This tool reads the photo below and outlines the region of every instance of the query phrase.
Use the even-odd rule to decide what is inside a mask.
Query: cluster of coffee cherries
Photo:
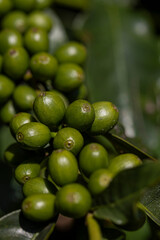
[[[27,1],[15,0],[10,2],[15,3],[12,11],[2,11],[10,0],[0,1],[1,30],[0,35],[0,117],[2,123],[8,124],[12,135],[16,141],[5,150],[4,159],[6,163],[13,167],[15,178],[22,187],[24,198],[22,205],[22,211],[25,217],[33,221],[47,221],[51,219],[59,213],[65,216],[76,218],[84,217],[93,207],[93,197],[102,193],[108,186],[113,177],[121,170],[139,165],[141,161],[136,155],[128,153],[114,156],[111,159],[106,148],[93,137],[103,135],[109,131],[117,124],[119,115],[118,109],[112,102],[106,101],[102,101],[91,103],[87,100],[86,95],[85,77],[83,65],[86,59],[86,48],[81,42],[69,41],[57,48],[53,54],[49,53],[49,44],[48,33],[53,26],[50,18],[39,8],[35,9],[38,3],[43,2],[47,4],[50,1],[40,1],[36,0],[32,1]],[[30,2],[37,2],[33,7],[29,8]],[[24,13],[27,8],[28,14]]]

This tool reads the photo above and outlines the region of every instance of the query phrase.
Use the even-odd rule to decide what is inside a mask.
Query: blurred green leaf
[[[83,39],[86,43],[88,50],[88,58],[86,66],[86,78],[91,100],[92,102],[105,100],[113,102],[119,108],[120,114],[120,121],[124,126],[127,137],[133,137],[137,136],[147,143],[150,130],[146,126],[146,118],[148,117],[147,113],[144,117],[144,102],[146,97],[154,101],[154,87],[159,75],[159,66],[157,46],[157,40],[154,34],[150,15],[146,12],[139,12],[126,7],[126,9],[115,3],[122,1],[115,1],[110,4],[111,1],[95,0],[93,3],[87,19],[84,25]]]
[[[94,214],[97,218],[104,219],[110,219],[115,223],[119,225],[123,225],[127,223],[127,219],[133,216],[132,215],[136,209],[135,207],[138,201],[142,195],[147,189],[155,184],[160,181],[160,177],[159,173],[160,169],[160,162],[154,162],[152,163],[146,163],[140,166],[130,169],[125,170],[116,175],[111,182],[109,186],[102,194],[97,197],[95,210]]]
[[[48,14],[47,15],[51,17],[53,24],[53,26],[50,32],[49,33],[49,53],[54,53],[57,48],[68,40],[68,35],[67,37],[66,31],[60,19],[56,13],[51,9],[48,9],[44,11]]]
[[[156,224],[160,226],[160,184],[157,185],[147,191],[146,192],[143,197],[142,197],[140,206],[146,213]]]
[[[6,215],[1,218],[0,219],[0,239],[3,240],[12,240],[10,239],[18,240],[47,240],[51,234],[54,229],[55,225],[55,222],[51,222],[47,224],[45,223],[34,223],[25,219],[22,214],[20,210],[17,210]]]
[[[103,236],[102,240],[126,240],[126,238],[125,233],[120,230],[121,229],[111,228],[103,228],[105,227],[102,228]]]

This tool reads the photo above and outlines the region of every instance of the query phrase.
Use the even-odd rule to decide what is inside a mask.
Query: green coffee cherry
[[[23,125],[19,128],[18,129],[16,136],[16,140],[20,143],[22,147],[30,150],[34,150],[42,148],[48,144],[50,140],[51,136],[51,134],[49,128],[45,125],[41,123],[37,122],[31,122]]]
[[[33,106],[33,103],[37,95],[35,90],[29,86],[27,85],[18,85],[15,89],[13,93],[13,99],[15,104],[19,110],[24,111],[31,110]]]
[[[12,100],[8,100],[0,109],[0,119],[2,122],[3,123],[8,124],[16,113],[16,110]]]
[[[13,136],[15,137],[17,131],[19,127],[20,127],[25,124],[30,122],[34,122],[36,121],[34,117],[29,113],[24,112],[20,112],[16,114],[15,114],[11,121],[10,122],[10,130]]]
[[[78,129],[78,130],[83,132],[84,131],[90,127],[91,127],[92,124],[94,120],[95,116],[94,108],[92,106],[88,101],[79,99],[81,100],[77,100],[71,103],[68,107],[65,114],[65,121],[68,126],[71,127]]]
[[[75,155],[77,155],[80,151],[83,146],[84,142],[84,140],[82,134],[77,130],[73,128],[67,127],[65,128],[63,128],[58,131],[53,141],[53,145],[54,149],[65,149],[72,152]]]
[[[57,60],[50,54],[46,52],[41,52],[32,56],[31,60],[30,61],[30,65],[31,71],[35,79],[39,80],[40,81],[46,81],[50,79],[52,80],[57,70],[58,66]]]
[[[9,165],[9,166],[14,167],[26,160],[29,160],[33,155],[34,154],[29,151],[25,150],[21,148],[20,148],[18,143],[14,143],[10,145],[5,149],[4,154],[4,162]]]
[[[2,28],[4,29],[6,28],[15,29],[21,33],[24,33],[27,29],[28,25],[28,21],[27,16],[24,12],[20,11],[13,11],[9,13],[2,19]]]
[[[0,17],[4,15],[12,9],[13,5],[12,0],[0,0]]]
[[[107,169],[103,168],[105,169],[99,169],[93,172],[90,177],[88,182],[88,186],[89,190],[93,195],[97,195],[100,194],[107,188],[113,177],[112,173]]]
[[[26,48],[30,53],[30,54],[34,54],[40,52],[46,51],[47,53],[49,46],[49,41],[47,32],[43,29],[37,27],[33,27],[29,29],[28,30],[24,36],[24,44]]]
[[[23,188],[23,192],[26,197],[31,195],[38,194],[46,194],[50,193],[54,194],[56,193],[56,189],[52,183],[46,179],[45,179],[41,177],[34,177],[36,178],[32,178],[28,180],[28,181],[24,183]]]
[[[79,218],[84,216],[87,214],[91,207],[92,202],[91,197],[89,191],[82,185],[77,183],[73,183],[62,187],[57,193],[55,202],[56,208],[58,211],[59,212],[65,216],[75,218]]]
[[[29,12],[33,10],[35,6],[35,2],[37,1],[33,0],[22,0],[24,1],[20,0],[12,0],[15,8],[25,12]]]
[[[48,15],[41,11],[33,11],[35,12],[31,12],[28,17],[28,21],[29,27],[38,27],[42,28],[48,32],[51,30],[52,26],[52,21],[50,17]]]
[[[107,151],[101,144],[97,143],[90,143],[83,147],[79,155],[79,165],[80,169],[85,176],[88,177],[95,171],[101,168],[105,168],[108,167],[109,162],[108,161],[108,153]]]
[[[29,64],[29,56],[27,52],[24,48],[20,47],[11,47],[13,48],[9,48],[4,55],[3,62],[3,69],[7,76],[8,76],[15,80],[20,80],[24,75],[28,68]]]
[[[31,221],[40,222],[51,220],[56,214],[57,213],[55,209],[55,195],[51,194],[37,194],[29,196],[23,200],[22,205],[22,211],[25,217]]]
[[[113,103],[105,101],[101,101],[93,104],[93,106],[95,113],[95,118],[93,123],[90,129],[90,133],[94,135],[104,134],[110,130],[116,125],[118,121],[119,113],[117,108]]]
[[[14,29],[3,29],[2,31],[1,29],[0,36],[0,54],[4,54],[9,48],[17,46],[15,47],[22,47],[23,43],[21,34],[16,30]]]
[[[24,162],[17,166],[15,170],[15,179],[19,182],[17,183],[23,184],[29,180],[29,179],[34,178],[38,176],[39,176],[40,168],[40,164],[36,162],[32,161],[27,161],[25,162]]]
[[[86,59],[86,50],[85,46],[80,43],[76,42],[67,42],[69,43],[64,44],[60,47],[59,47],[55,53],[56,58],[57,58],[60,63],[70,63],[83,64]]]
[[[78,177],[78,164],[76,159],[74,155],[70,152],[64,149],[59,149],[54,151],[53,151],[49,158],[48,167],[50,175],[53,181],[58,185],[62,186],[76,181]]]
[[[78,65],[77,64],[65,63],[60,65],[57,71],[56,77],[54,81],[54,85],[56,89],[61,91],[64,92],[69,92],[77,88],[83,83],[84,79],[84,72],[82,68]]]
[[[121,171],[127,169],[135,167],[141,165],[142,163],[141,159],[136,155],[131,153],[124,153],[126,154],[121,154],[116,157],[112,159],[111,160],[109,165],[108,170],[114,174],[112,175],[115,175]]]
[[[64,103],[66,110],[69,104],[69,101],[67,97],[61,92],[57,90],[53,89],[53,90],[50,91],[56,94],[58,94],[58,95],[62,100]]]
[[[3,103],[7,101],[12,94],[14,90],[15,86],[14,82],[10,79],[4,75],[0,75],[0,103]]]
[[[46,125],[53,131],[58,127],[62,120],[64,116],[65,112],[65,106],[63,100],[56,94],[50,91],[46,91],[39,94],[36,98],[33,105],[33,109],[35,114],[39,121]]]
[[[35,8],[40,10],[50,7],[53,2],[53,0],[34,0],[36,1],[35,6]]]

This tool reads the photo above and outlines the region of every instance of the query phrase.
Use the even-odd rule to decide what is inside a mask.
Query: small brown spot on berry
[[[39,95],[39,97],[42,97],[46,96],[46,92],[41,92]]]
[[[28,180],[31,178],[27,175],[23,177],[23,181],[24,183],[28,181]]]
[[[67,140],[64,144],[65,149],[70,150],[73,148],[74,144],[73,140],[72,139],[68,139],[70,140]]]
[[[17,139],[18,141],[22,141],[24,138],[24,136],[20,131],[17,135]]]
[[[84,103],[82,106],[82,110],[85,114],[85,112],[90,112],[91,110],[91,108],[89,104],[88,103]]]
[[[14,49],[10,49],[9,52],[10,57],[11,56],[15,56],[17,53],[18,52]]]

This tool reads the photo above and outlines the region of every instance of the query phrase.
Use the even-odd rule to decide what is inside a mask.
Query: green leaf
[[[0,218],[0,239],[3,240],[13,240],[11,239],[18,240],[47,240],[51,234],[54,229],[55,225],[55,222],[53,222],[46,224],[38,223],[34,223],[25,219],[22,214],[20,210],[16,210],[16,211],[10,213]]]
[[[142,198],[140,202],[140,206],[145,212],[156,224],[160,226],[160,184],[159,184],[146,191],[146,192]]]
[[[128,219],[127,218],[121,209],[120,210],[117,206],[113,205],[114,206],[110,205],[106,204],[106,205],[98,207],[97,208],[94,212],[94,216],[100,219],[109,220],[110,220],[114,223],[119,225],[123,225],[127,223]]]
[[[138,147],[133,144],[127,140],[125,140],[125,139],[114,134],[106,134],[106,136],[111,142],[114,146],[117,151],[117,152],[122,153],[122,152],[125,153],[129,152],[134,154],[138,156],[143,160],[144,159],[149,159],[154,161],[158,161],[156,159],[149,154],[145,152]]]
[[[118,108],[120,112],[120,121],[125,128],[126,134],[129,137],[133,137],[137,136],[147,143],[150,140],[148,136],[150,131],[145,124],[146,123],[147,115],[144,116],[144,112],[143,99],[147,98],[154,100],[154,87],[159,75],[159,65],[157,45],[157,40],[154,35],[152,29],[152,22],[148,14],[143,12],[138,12],[137,10],[131,11],[131,9],[121,7],[116,4],[110,4],[111,1],[95,0],[92,5],[91,11],[89,12],[88,17],[84,26],[83,40],[86,42],[88,51],[88,57],[86,67],[86,78],[90,96],[92,102],[105,100],[113,102]]]
[[[97,197],[96,202],[97,206],[95,208],[94,214],[97,218],[104,219],[108,219],[112,221],[117,224],[122,225],[126,224],[128,219],[129,219],[131,214],[136,213],[136,205],[138,201],[142,195],[147,189],[160,181],[160,162],[154,162],[152,163],[146,163],[134,168],[125,170],[116,175],[114,179],[111,182],[109,186],[102,194]]]

